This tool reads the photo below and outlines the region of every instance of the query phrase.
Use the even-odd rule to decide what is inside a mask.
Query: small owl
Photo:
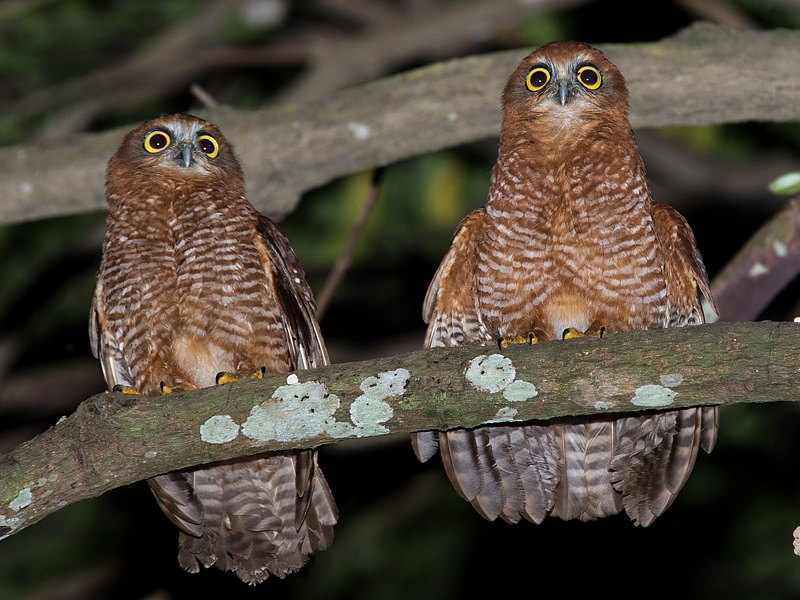
[[[487,203],[464,218],[425,296],[423,314],[428,325],[426,347],[531,342],[703,323],[701,296],[713,307],[707,276],[688,223],[676,210],[652,200],[628,116],[628,93],[622,74],[598,49],[582,43],[565,41],[545,45],[526,57],[508,79],[502,97],[502,122],[498,158],[492,172]],[[424,462],[440,449],[446,471],[456,490],[488,519],[542,521],[547,514],[567,519],[591,520],[625,511],[636,524],[647,525],[666,510],[690,475],[699,447],[710,452],[716,440],[718,407],[704,407],[670,411],[534,421],[520,426],[495,425],[444,432],[421,432],[411,437],[416,454]]]
[[[109,215],[90,319],[91,348],[100,361],[108,387],[149,395],[197,389],[237,378],[319,367],[329,362],[315,314],[315,302],[300,265],[286,238],[272,221],[259,214],[246,198],[243,173],[232,147],[215,125],[193,116],[176,114],[149,121],[127,134],[106,168],[106,193]],[[179,530],[179,563],[191,573],[203,566],[232,570],[245,582],[258,583],[272,574],[282,577],[301,568],[313,552],[329,547],[338,510],[313,450],[272,453],[160,475],[147,480],[159,505]]]

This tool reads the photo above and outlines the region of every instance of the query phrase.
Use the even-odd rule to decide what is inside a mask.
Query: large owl
[[[502,96],[502,122],[498,158],[492,172],[487,203],[464,218],[427,292],[422,313],[428,324],[426,347],[529,342],[703,323],[701,295],[713,306],[706,274],[688,223],[676,210],[652,200],[628,117],[628,93],[621,72],[598,50],[581,42],[556,42],[541,47],[524,59],[508,80]],[[625,511],[636,524],[648,525],[670,505],[690,474],[699,448],[710,451],[715,443],[718,417],[717,406],[669,411],[533,421],[521,426],[492,425],[470,430],[416,433],[411,439],[417,456],[424,462],[440,449],[445,469],[455,489],[488,519],[541,521],[547,514],[567,519],[591,520]]]
[[[275,224],[257,212],[247,200],[242,170],[231,146],[215,125],[188,115],[172,115],[149,121],[127,134],[106,168],[106,192],[109,215],[91,314],[90,337],[109,388],[151,395],[202,388],[242,377],[318,367],[329,362],[315,314],[315,301],[294,252]],[[338,513],[330,490],[317,461],[317,451],[305,450],[268,454],[161,475],[147,480],[160,506],[179,530],[179,563],[191,573],[215,564],[221,569],[234,570],[243,581],[255,584],[273,574],[282,577],[302,567],[312,553],[330,545]]]

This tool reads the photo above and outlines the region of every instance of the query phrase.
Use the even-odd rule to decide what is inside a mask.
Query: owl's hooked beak
[[[572,89],[570,83],[566,81],[561,81],[563,82],[559,82],[558,89],[558,98],[561,106],[565,106],[573,97]]]
[[[191,165],[192,159],[192,147],[190,143],[183,143],[180,147],[180,153],[178,157],[177,156],[175,161],[187,168]]]

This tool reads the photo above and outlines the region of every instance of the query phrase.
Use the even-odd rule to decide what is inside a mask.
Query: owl
[[[106,196],[109,210],[101,260],[90,316],[90,339],[109,388],[152,396],[207,387],[239,378],[319,367],[328,363],[326,348],[315,315],[315,302],[300,265],[287,240],[274,223],[256,211],[246,198],[243,172],[232,147],[216,126],[193,116],[178,114],[150,120],[127,134],[106,168]],[[147,481],[159,505],[179,530],[179,564],[192,573],[212,565],[235,572],[244,582],[258,583],[272,574],[282,577],[301,568],[315,551],[329,547],[338,517],[333,495],[318,464],[316,450],[271,453],[159,475]]]
[[[621,72],[595,47],[571,40],[544,45],[527,56],[510,76],[502,94],[502,122],[497,161],[492,171],[487,202],[463,219],[429,287],[422,312],[427,324],[426,347],[527,343],[703,323],[702,297],[713,307],[706,272],[688,223],[674,208],[653,201],[628,117],[628,92]],[[689,477],[699,449],[711,452],[717,436],[718,406],[657,412],[564,418],[513,425],[493,425],[442,432],[428,431],[411,434],[416,456],[423,462],[440,450],[445,469],[455,489],[487,519],[542,521],[548,515],[567,519],[593,520],[625,511],[634,523],[646,526],[667,509]]]

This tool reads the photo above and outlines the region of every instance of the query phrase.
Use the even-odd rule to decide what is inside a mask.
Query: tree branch
[[[202,114],[218,124],[234,143],[244,163],[250,200],[267,215],[280,216],[291,212],[302,194],[346,174],[386,165],[408,157],[495,136],[500,124],[499,96],[505,80],[528,49],[519,49],[438,63],[331,95],[325,100],[253,111],[222,109]],[[672,37],[655,43],[599,45],[626,75],[632,95],[631,121],[634,127],[800,120],[800,69],[800,30],[737,31],[700,23]],[[0,198],[0,223],[6,224],[104,209],[103,177],[105,165],[127,128],[66,139],[0,149]],[[737,56],[736,77],[731,77],[731,56]]]
[[[755,320],[780,291],[794,279],[800,271],[800,198],[794,198],[779,212],[757,230],[715,278],[712,284],[712,294],[719,312],[719,321]]]
[[[81,403],[76,412],[37,437],[0,457],[0,538],[10,535],[71,503],[163,472],[274,450],[314,447],[347,439],[424,430],[477,426],[489,422],[513,422],[573,415],[600,414],[714,404],[795,401],[800,383],[800,324],[763,322],[712,325],[631,333],[513,347],[502,352],[490,347],[437,348],[402,355],[241,382],[190,392],[152,398],[121,394],[100,394]]]

